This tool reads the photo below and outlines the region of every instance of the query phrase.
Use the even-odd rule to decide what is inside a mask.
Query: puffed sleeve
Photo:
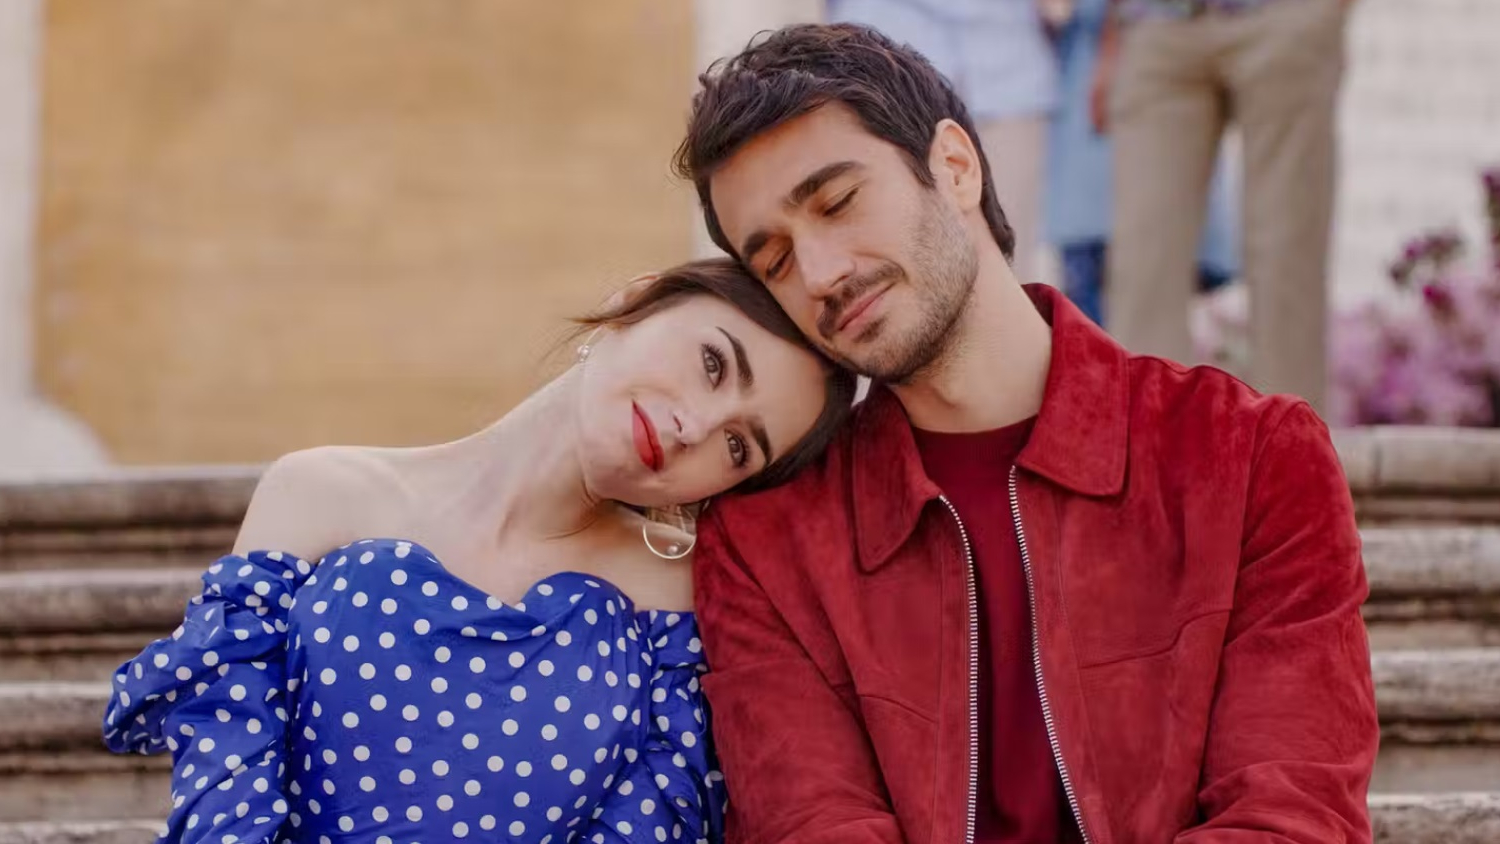
[[[190,600],[183,624],[169,637],[156,641],[117,671],[104,721],[104,742],[113,752],[151,754],[170,749],[173,755],[172,809],[162,841],[187,842],[208,841],[271,842],[290,812],[283,794],[288,696],[296,689],[296,680],[287,677],[287,619],[299,587],[312,576],[314,565],[287,553],[256,551],[244,557],[227,556],[214,563],[203,576],[202,594]]]
[[[698,677],[706,669],[695,623],[691,615],[653,612],[650,617],[646,658],[652,661],[647,731],[643,752],[628,755],[629,763],[582,840],[652,844],[656,842],[722,842],[727,799],[723,781],[710,741],[709,715]]]

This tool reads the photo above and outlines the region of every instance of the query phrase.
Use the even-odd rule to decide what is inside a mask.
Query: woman
[[[175,767],[167,840],[227,842],[432,841],[466,838],[534,842],[718,840],[725,795],[713,762],[697,675],[705,668],[690,609],[690,535],[650,515],[734,488],[756,488],[782,482],[819,452],[849,409],[853,380],[814,354],[762,286],[727,260],[695,262],[634,283],[592,326],[576,365],[485,430],[453,443],[417,449],[325,448],[288,455],[269,467],[253,498],[232,554],[211,566],[181,628],[120,668],[105,725],[107,744],[117,752],[173,750]]]

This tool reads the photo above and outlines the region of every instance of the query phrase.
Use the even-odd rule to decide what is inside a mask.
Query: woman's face
[[[704,293],[684,298],[634,324],[599,331],[583,368],[579,403],[582,465],[585,482],[595,495],[636,505],[657,507],[701,501],[754,476],[808,434],[824,405],[826,376],[817,357],[771,334],[727,302]]]

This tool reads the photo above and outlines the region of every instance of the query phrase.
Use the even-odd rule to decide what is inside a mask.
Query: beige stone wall
[[[635,272],[681,259],[691,251],[691,194],[668,173],[692,84],[693,24],[689,0],[612,0],[607,3],[553,4],[468,0],[52,0],[47,4],[41,187],[35,297],[39,383],[48,396],[92,425],[118,460],[128,463],[250,461],[321,442],[420,443],[460,435],[496,417],[537,384],[566,316],[592,305],[609,285]]]

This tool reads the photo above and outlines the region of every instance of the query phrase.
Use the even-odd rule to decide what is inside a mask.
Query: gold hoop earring
[[[696,545],[697,508],[675,506],[668,508],[656,508],[647,510],[642,526],[642,536],[648,550],[663,560],[680,560],[691,554]]]

